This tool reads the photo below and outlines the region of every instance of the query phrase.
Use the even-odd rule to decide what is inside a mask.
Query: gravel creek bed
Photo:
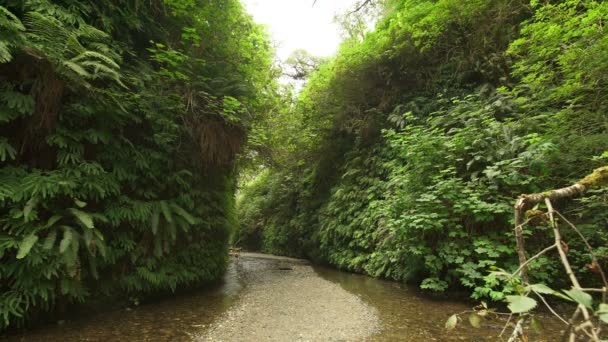
[[[205,333],[197,337],[198,341],[360,341],[365,340],[379,329],[380,323],[376,310],[363,302],[358,297],[334,283],[319,277],[312,268],[304,262],[296,259],[274,257],[254,268],[248,266],[243,268],[250,271],[241,275],[247,279],[247,286],[236,303],[208,328]],[[245,254],[235,263],[247,263],[250,258],[264,256],[252,254]]]

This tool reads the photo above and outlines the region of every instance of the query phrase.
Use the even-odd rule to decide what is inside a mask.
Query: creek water
[[[240,294],[247,286],[248,275],[266,272],[279,264],[284,265],[289,259],[266,257],[248,254],[230,263],[222,283],[213,287],[133,307],[72,318],[57,324],[43,326],[24,332],[7,336],[0,336],[0,340],[15,341],[43,341],[47,342],[82,341],[191,341],[195,336],[199,336],[238,300]],[[381,330],[369,339],[376,341],[499,341],[498,335],[505,323],[504,319],[483,320],[479,329],[473,328],[464,319],[454,331],[446,332],[444,328],[445,321],[452,314],[469,310],[475,303],[465,303],[444,297],[440,299],[426,297],[416,289],[402,284],[339,271],[322,267],[315,267],[316,274],[327,280],[338,284],[344,289],[360,297],[363,301],[377,310],[381,323]],[[529,341],[558,341],[559,327],[555,321],[547,317],[544,321],[544,329],[539,333],[532,333]],[[242,341],[248,341],[244,335]]]

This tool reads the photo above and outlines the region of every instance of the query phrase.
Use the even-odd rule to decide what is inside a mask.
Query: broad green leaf
[[[572,289],[570,290],[564,290],[563,292],[565,293],[576,302],[590,309],[592,308],[592,304],[593,300],[591,296],[587,293],[586,293],[579,289]]]
[[[555,291],[547,286],[539,283],[540,284],[532,284],[527,286],[526,289],[532,291],[537,292],[543,294],[553,294]]]
[[[507,301],[510,303],[508,306],[512,313],[523,313],[527,312],[536,307],[537,303],[536,300],[526,296],[506,296]]]
[[[608,304],[601,303],[599,306],[598,315],[600,319],[601,320],[606,323],[608,323]]]
[[[30,251],[33,246],[37,241],[38,240],[38,236],[33,234],[31,234],[24,238],[19,247],[19,249],[17,255],[17,259],[22,259],[29,254]]]
[[[92,217],[87,213],[74,208],[71,208],[67,210],[74,215],[79,221],[81,223],[87,228],[92,229],[94,228],[94,225]]]
[[[452,330],[456,327],[458,319],[457,315],[455,314],[451,316],[450,317],[447,321],[446,320],[445,327],[447,330]]]

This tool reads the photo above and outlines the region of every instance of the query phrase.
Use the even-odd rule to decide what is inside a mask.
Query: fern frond
[[[0,63],[6,63],[11,61],[12,60],[12,56],[10,47],[6,42],[2,41],[0,41]]]
[[[61,226],[64,228],[64,232],[63,237],[60,243],[60,250],[59,248],[60,253],[64,253],[68,248],[74,239],[74,231],[71,227],[65,226]]]
[[[170,210],[168,205],[166,201],[161,201],[159,204],[164,217],[167,222],[171,224],[173,223],[173,218]]]
[[[4,162],[8,159],[13,160],[15,159],[17,152],[8,141],[6,138],[0,138],[0,161]]]
[[[20,245],[16,258],[18,259],[22,259],[29,254],[30,251],[34,245],[38,240],[38,236],[34,234],[31,234],[24,238]]]
[[[83,53],[87,51],[86,49],[80,42],[75,34],[70,34],[70,35],[67,41],[66,40],[66,45],[70,52],[75,54],[79,54]]]
[[[95,229],[93,219],[87,212],[82,211],[75,208],[69,208],[68,211],[69,212],[77,219],[80,224],[86,228],[91,229]]]
[[[48,250],[52,249],[55,243],[57,236],[57,231],[53,230],[46,238],[43,244],[43,248],[47,250]]]
[[[100,61],[115,69],[120,69],[120,66],[111,58],[101,53],[93,51],[85,51],[83,52],[77,56],[71,59],[72,62],[78,62],[82,60],[86,60],[95,59]]]
[[[85,24],[81,24],[77,30],[76,29],[74,33],[76,37],[81,38],[90,39],[96,41],[100,41],[107,40],[110,36],[106,33],[92,26]]]
[[[60,21],[52,17],[44,15],[38,12],[30,12],[25,15],[24,21],[25,25],[28,30],[28,37],[41,42],[48,43],[48,47],[55,49],[58,47],[66,47],[66,43],[70,37],[70,32],[63,25]]]
[[[84,80],[84,79],[88,79],[92,78],[92,75],[82,66],[78,64],[71,61],[65,61],[64,63],[63,61],[63,66],[77,74],[80,77]]]
[[[197,222],[196,218],[189,213],[185,210],[176,204],[175,203],[171,203],[170,207],[174,210],[172,211],[177,214],[183,218],[188,224],[193,225]]]
[[[6,30],[13,31],[25,31],[25,27],[22,23],[17,16],[16,16],[6,8],[0,5],[0,27]]]

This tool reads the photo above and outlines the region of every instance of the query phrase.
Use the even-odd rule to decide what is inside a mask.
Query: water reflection
[[[448,332],[444,328],[445,322],[452,314],[470,310],[474,303],[468,305],[459,301],[452,301],[447,298],[431,298],[422,294],[415,288],[402,284],[334,270],[322,267],[314,267],[318,274],[326,279],[340,284],[344,289],[359,296],[367,303],[377,308],[383,325],[381,332],[373,337],[373,341],[469,341],[473,342],[492,341],[501,341],[498,337],[506,320],[491,320],[482,322],[480,329],[473,328],[466,322],[459,323],[458,329]],[[544,320],[544,330],[538,333],[531,332],[530,341],[554,341],[559,340],[560,327],[556,321],[547,317]],[[504,340],[508,339],[507,335]]]

